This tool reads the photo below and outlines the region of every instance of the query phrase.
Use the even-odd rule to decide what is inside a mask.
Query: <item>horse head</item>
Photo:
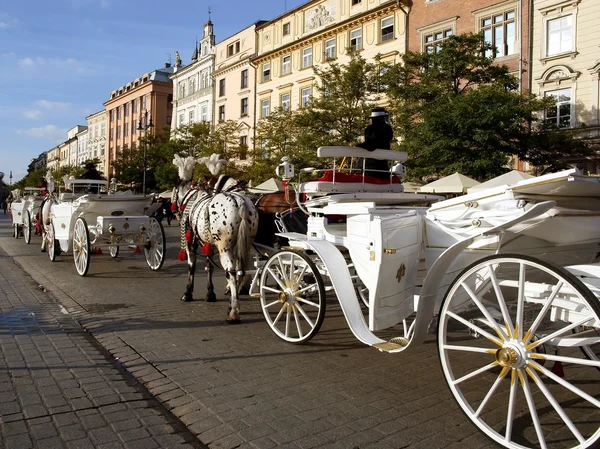
[[[47,183],[47,190],[49,195],[53,195],[55,188],[55,181],[51,171],[49,169],[44,177]]]

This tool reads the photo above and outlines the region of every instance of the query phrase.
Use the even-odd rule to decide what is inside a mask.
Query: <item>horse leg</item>
[[[207,259],[206,264],[207,276],[207,289],[206,302],[216,302],[217,300],[216,296],[214,292],[214,285],[212,279],[213,274],[214,270],[214,267],[211,261]]]
[[[186,249],[188,260],[188,282],[184,293],[181,298],[182,301],[193,301],[194,279],[196,267],[196,263],[197,257],[196,252],[198,245],[195,238],[192,242],[187,242]]]
[[[238,278],[235,264],[230,250],[220,254],[220,259],[226,274],[226,277],[231,296],[228,312],[227,322],[230,324],[237,324],[241,322],[240,317],[240,308],[238,294]]]

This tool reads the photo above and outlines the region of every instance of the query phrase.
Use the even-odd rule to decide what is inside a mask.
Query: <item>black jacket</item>
[[[368,125],[364,133],[365,138],[364,142],[358,146],[372,152],[376,149],[390,149],[391,142],[393,139],[393,131],[390,125],[383,119],[374,119],[372,124]],[[367,158],[365,160],[366,175],[381,179],[389,179],[389,167],[387,161]],[[379,170],[386,171],[386,173],[371,171],[369,170]]]

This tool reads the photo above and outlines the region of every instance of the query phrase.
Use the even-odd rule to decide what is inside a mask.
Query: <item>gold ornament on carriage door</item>
[[[399,268],[396,275],[396,278],[398,282],[399,283],[405,275],[406,273],[406,267],[404,263],[402,263]]]

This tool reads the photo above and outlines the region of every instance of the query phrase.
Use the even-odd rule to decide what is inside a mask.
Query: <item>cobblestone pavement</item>
[[[226,325],[227,302],[223,295],[224,279],[219,275],[216,283],[219,300],[216,304],[199,301],[184,304],[178,300],[185,286],[185,264],[177,261],[177,226],[167,227],[168,258],[161,272],[150,272],[142,256],[123,251],[114,261],[107,255],[93,257],[88,276],[82,279],[75,272],[72,256],[64,253],[53,264],[39,250],[40,237],[34,237],[31,246],[11,237],[9,223],[0,218],[0,246],[40,284],[114,357],[205,444],[211,448],[295,448],[384,449],[415,448],[491,448],[497,446],[475,428],[455,404],[443,380],[433,337],[423,345],[406,354],[396,355],[381,353],[359,343],[348,329],[336,301],[330,298],[325,322],[318,335],[305,345],[290,345],[276,338],[265,324],[257,299],[242,300],[242,325]],[[195,298],[205,295],[204,273],[198,269]]]

